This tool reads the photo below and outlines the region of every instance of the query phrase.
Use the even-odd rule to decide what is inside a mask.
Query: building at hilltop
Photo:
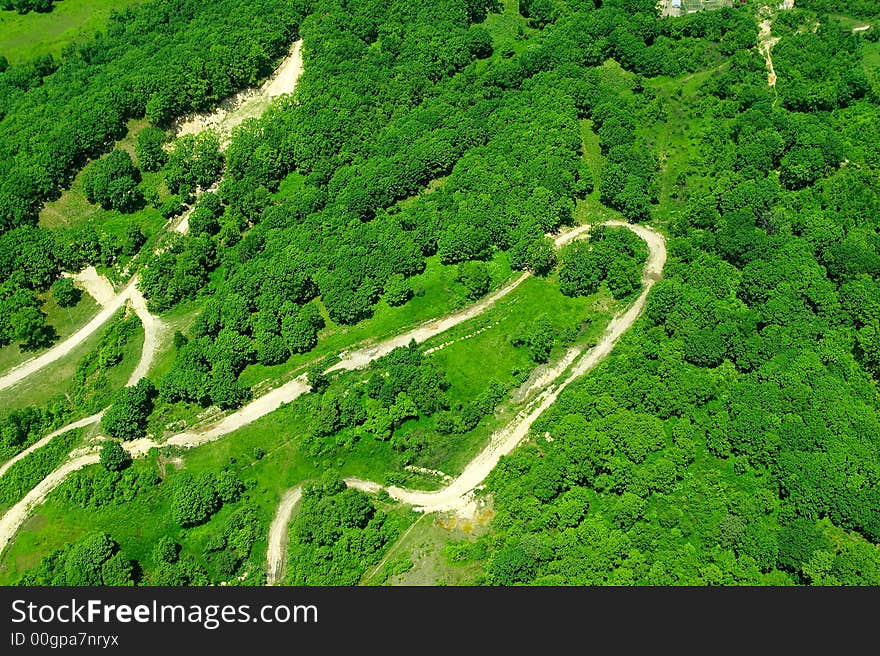
[[[719,9],[723,7],[731,7],[736,3],[744,0],[660,0],[659,7],[662,16],[675,16],[707,10]]]

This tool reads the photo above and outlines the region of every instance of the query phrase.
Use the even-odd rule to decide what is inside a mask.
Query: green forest
[[[120,289],[132,279],[168,332],[146,377],[126,383],[148,326],[125,308],[72,358],[64,386],[0,391],[0,452],[4,462],[69,422],[104,411],[89,427],[61,433],[0,476],[0,507],[11,507],[89,437],[103,436],[92,464],[71,474],[36,511],[45,521],[24,527],[0,555],[0,582],[30,585],[265,584],[268,530],[283,491],[303,486],[287,530],[285,585],[355,585],[382,571],[405,584],[439,566],[404,553],[409,530],[425,530],[417,514],[384,491],[354,489],[351,478],[411,489],[440,490],[576,361],[646,290],[650,247],[631,227],[648,226],[665,239],[666,261],[640,315],[603,360],[568,384],[472,496],[490,517],[471,535],[445,530],[446,516],[428,520],[453,583],[487,585],[880,585],[880,13],[871,1],[802,0],[791,10],[766,9],[757,1],[675,17],[660,17],[653,0],[440,0],[433,2],[354,0],[149,0],[112,13],[100,33],[52,53],[12,63],[0,55],[0,370],[62,341],[85,294],[63,274],[94,266]],[[300,38],[304,70],[294,90],[225,136],[215,131],[175,136],[179,118],[212,110],[241,89],[259,87]],[[214,442],[189,449],[163,440],[224,416],[300,378],[310,391]],[[350,371],[332,366],[408,329],[475,307],[481,311],[424,342],[401,343]],[[53,9],[52,2],[8,2],[25,20]],[[765,19],[775,41],[763,56],[758,37]],[[557,236],[586,225],[590,230],[562,246]],[[56,221],[48,208],[85,208]],[[126,443],[153,439],[147,452]]]

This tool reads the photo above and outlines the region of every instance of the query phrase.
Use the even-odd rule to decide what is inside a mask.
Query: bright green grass
[[[52,493],[46,503],[25,523],[15,540],[4,553],[0,568],[0,584],[9,584],[14,582],[26,571],[38,563],[41,558],[87,534],[100,531],[107,531],[119,542],[129,557],[142,561],[148,561],[152,546],[162,535],[177,536],[182,530],[171,518],[169,498],[162,493],[162,486],[158,486],[148,493],[140,495],[133,500],[119,505],[87,509],[74,505],[61,502],[57,493]],[[155,460],[144,462],[136,462],[134,466],[155,466]]]
[[[700,127],[692,122],[693,109],[689,105],[698,99],[700,86],[711,76],[718,74],[728,64],[724,63],[714,69],[690,74],[680,78],[659,77],[649,81],[649,85],[654,88],[661,100],[659,105],[661,114],[656,119],[666,127],[658,130],[656,123],[638,125],[639,133],[659,160],[660,204],[654,208],[654,217],[661,221],[667,221],[683,184],[686,184],[686,175],[696,151],[695,132]]]
[[[316,396],[306,395],[255,422],[215,442],[179,454],[185,467],[192,472],[215,471],[231,463],[244,464],[241,478],[251,482],[244,503],[254,507],[266,531],[283,491],[304,481],[317,478],[330,468],[342,475],[385,481],[389,473],[403,472],[403,460],[387,443],[365,437],[328,455],[313,457],[300,448],[312,418]],[[163,484],[141,499],[111,508],[88,512],[70,506],[52,494],[11,547],[0,566],[0,582],[12,581],[37,560],[37,554],[43,555],[87,533],[99,530],[109,530],[130,556],[142,561],[148,568],[150,547],[160,535],[171,535],[189,551],[197,554],[233,507],[225,509],[204,526],[184,532],[168,520],[167,486]],[[449,362],[454,398],[480,392],[484,383],[495,378],[511,383],[510,364],[503,357],[481,366],[479,385],[467,372],[474,354],[492,348],[501,348],[511,357],[516,349],[507,343],[515,324],[542,311],[550,311],[556,323],[577,322],[589,314],[596,299],[568,299],[555,290],[552,280],[530,279],[487,313],[500,321],[497,331],[490,330],[437,352]],[[512,408],[482,422],[479,428],[454,442],[463,451],[444,466],[456,473],[496,427],[507,421],[516,408]],[[345,372],[332,384],[338,390],[359,383],[364,372]],[[480,328],[479,317],[456,328],[466,334]],[[431,481],[412,475],[406,481],[430,487]],[[265,553],[265,537],[254,544],[255,553]],[[266,455],[255,458],[257,448]]]
[[[387,551],[382,560],[375,566],[369,568],[360,581],[360,585],[466,585],[483,573],[482,562],[452,562],[445,553],[444,546],[451,541],[473,541],[476,534],[485,532],[486,528],[481,522],[458,525],[454,517],[444,521],[433,515],[421,515]],[[491,513],[486,515],[486,522],[491,517]]]
[[[438,256],[427,258],[426,271],[409,279],[416,294],[411,300],[402,306],[392,307],[381,301],[375,306],[373,316],[353,326],[344,326],[333,323],[322,309],[327,325],[320,333],[318,347],[307,353],[293,356],[286,363],[270,367],[257,364],[246,367],[239,380],[246,385],[255,385],[268,379],[274,380],[311,362],[335,355],[348,348],[366,341],[375,342],[398,334],[406,328],[428,320],[439,318],[470,303],[466,297],[464,287],[456,281],[458,265],[441,265]],[[507,253],[499,251],[489,263],[493,289],[499,288],[519,273],[511,270]]]
[[[6,56],[10,62],[18,62],[45,54],[60,55],[63,47],[67,44],[86,40],[104,28],[111,11],[119,10],[143,0],[65,0],[55,3],[50,13],[31,12],[22,16],[14,11],[0,11],[0,53]]]
[[[74,227],[90,223],[100,231],[123,239],[128,225],[138,225],[148,239],[141,252],[148,253],[155,249],[156,243],[166,232],[166,222],[159,210],[148,204],[141,210],[128,214],[124,214],[115,210],[104,210],[100,206],[88,202],[83,192],[82,183],[84,168],[76,176],[69,189],[64,190],[59,198],[44,205],[39,214],[39,226],[48,228]],[[156,193],[160,202],[170,196],[161,172],[142,172],[141,190],[148,194]],[[144,120],[131,119],[127,124],[127,134],[113,146],[128,151],[136,162],[134,151],[137,135],[150,124]],[[126,268],[131,258],[120,256],[114,267],[100,270],[113,281],[121,283],[126,276],[118,273]]]
[[[65,339],[90,321],[99,312],[99,306],[89,294],[83,293],[79,303],[72,307],[64,308],[57,305],[49,292],[41,296],[45,299],[42,309],[47,315],[46,322],[55,329],[58,335],[58,341]],[[0,349],[0,372],[4,372],[32,357],[36,357],[47,349],[42,349],[35,351],[22,351],[16,343]]]
[[[863,67],[870,81],[875,92],[880,92],[880,42],[872,43],[866,41],[863,45]]]
[[[58,395],[67,393],[72,384],[72,378],[81,359],[97,346],[110,321],[103,329],[97,331],[66,356],[47,366],[10,388],[0,391],[0,410],[9,410],[32,406],[42,406]],[[108,382],[111,389],[123,387],[139,360],[143,343],[143,329],[138,321],[136,336],[129,340],[125,347],[123,360],[108,372]],[[71,416],[71,421],[77,418]]]
[[[68,458],[68,454],[76,447],[81,446],[84,429],[78,428],[56,436],[48,443],[37,449],[11,465],[4,473],[0,481],[3,491],[0,495],[0,514],[4,513],[13,505],[19,502],[29,490]]]
[[[319,342],[316,348],[306,353],[292,356],[287,362],[272,367],[254,363],[245,368],[239,379],[242,384],[252,387],[255,397],[265,392],[267,388],[301,373],[312,363],[323,361],[329,366],[340,352],[391,337],[425,321],[441,317],[470,303],[465,296],[464,287],[456,281],[458,265],[441,265],[437,256],[428,258],[426,269],[423,273],[410,279],[416,294],[408,303],[394,308],[381,301],[375,306],[373,316],[353,326],[343,326],[332,323],[319,299],[317,303],[327,324],[319,335]],[[166,431],[175,430],[184,422],[188,425],[205,410],[192,404],[158,402],[151,417],[149,431],[161,436]],[[185,333],[199,312],[204,300],[196,299],[163,315],[163,321],[172,324],[171,333],[175,329]],[[499,251],[489,263],[493,289],[499,288],[520,273],[511,270],[507,253]],[[157,382],[173,366],[175,351],[170,345],[158,355],[149,375]]]
[[[494,50],[504,56],[510,53],[518,53],[526,49],[529,43],[528,37],[537,31],[529,27],[526,19],[519,14],[517,0],[502,0],[503,12],[499,13],[490,13],[482,25],[492,34]]]

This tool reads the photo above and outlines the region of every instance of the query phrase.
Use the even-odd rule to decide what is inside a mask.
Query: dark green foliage
[[[127,225],[122,247],[122,254],[131,257],[137,254],[146,241],[146,237],[138,225],[132,223]]]
[[[324,321],[314,304],[309,304],[302,307],[294,314],[285,317],[281,323],[281,334],[289,351],[293,353],[303,353],[312,349],[317,343],[317,335],[319,330],[324,327]]]
[[[152,557],[155,564],[165,563],[172,564],[178,561],[180,553],[180,545],[174,542],[174,540],[167,536],[161,536],[153,548]]]
[[[556,334],[551,324],[545,315],[539,315],[530,323],[523,335],[511,341],[516,346],[523,345],[527,347],[531,358],[538,363],[544,363],[548,361],[551,352],[556,340]]]
[[[117,441],[109,441],[101,448],[100,455],[100,464],[109,471],[119,472],[131,464],[131,457]]]
[[[138,135],[135,148],[135,152],[140,168],[144,171],[155,171],[160,169],[164,165],[167,160],[167,154],[163,147],[165,140],[165,136],[164,131],[157,127],[149,126],[142,130]]]
[[[649,76],[678,60],[675,77],[694,67],[713,72],[699,91],[666,93],[662,85],[622,85],[605,101],[601,82],[583,90],[582,111],[592,119],[606,160],[596,181],[601,199],[634,221],[650,215],[655,197],[672,224],[664,278],[652,290],[645,313],[602,365],[569,387],[533,427],[533,441],[501,462],[489,481],[497,513],[485,563],[486,582],[504,584],[633,585],[872,584],[880,573],[877,451],[880,420],[875,378],[878,374],[876,274],[878,246],[874,216],[880,188],[863,170],[877,171],[878,162],[864,145],[877,143],[877,108],[864,83],[860,38],[825,16],[814,33],[809,13],[778,12],[773,34],[783,36],[773,51],[780,102],[775,104],[762,63],[744,50],[753,47],[755,28],[750,13],[722,10],[653,22],[651,44],[631,40],[634,30],[617,27],[608,39],[622,65]],[[571,293],[598,289],[603,271],[615,296],[624,297],[639,288],[639,267],[617,269],[616,261],[641,261],[643,253],[615,246],[604,258],[593,254],[612,232],[561,254],[560,285]],[[614,10],[631,13],[630,25],[640,24],[635,5],[606,2],[587,13],[561,1],[547,6],[555,37],[582,44],[580,56],[591,56],[589,40]],[[687,144],[678,179],[657,196],[654,156],[667,154],[664,138],[683,134]],[[649,94],[658,94],[675,109],[668,116],[648,110]],[[715,47],[731,56],[720,70],[709,64]],[[640,142],[642,135],[661,135],[654,144]],[[571,513],[558,511],[572,495]],[[653,59],[663,50],[669,62]]]
[[[402,274],[393,274],[386,282],[384,288],[384,299],[391,307],[403,305],[413,297],[413,291],[411,286],[405,279]]]
[[[147,298],[150,309],[156,311],[162,311],[173,307],[177,302],[194,297],[202,288],[210,273],[217,266],[217,255],[215,243],[205,234],[198,237],[186,236],[173,238],[167,249],[159,253],[153,254],[147,261],[141,271],[139,286]]]
[[[785,36],[773,51],[774,66],[779,76],[778,91],[785,107],[794,111],[805,112],[826,111],[846,106],[864,97],[871,89],[858,57],[859,41],[833,17],[825,16],[816,29],[798,30]]]
[[[157,0],[114,13],[101,37],[68,47],[60,61],[47,56],[8,68],[0,77],[2,112],[5,117],[0,126],[0,230],[35,223],[41,203],[56,197],[88,159],[97,156],[112,142],[124,136],[127,119],[145,116],[154,124],[165,124],[184,113],[209,109],[238,89],[254,85],[271,71],[273,59],[288,49],[295,33],[295,27],[312,4],[262,0],[244,5],[230,0],[207,4],[193,0],[181,3],[164,0]]]
[[[458,272],[457,281],[463,285],[466,291],[466,297],[470,300],[475,300],[486,294],[491,284],[491,277],[485,264],[481,262],[464,262],[458,266]]]
[[[105,533],[94,533],[86,536],[44,558],[18,581],[17,585],[28,586],[127,586],[135,585],[135,564],[121,551],[118,543]]]
[[[196,135],[185,135],[174,142],[163,169],[165,180],[170,191],[175,194],[182,191],[185,193],[192,192],[198,187],[206,189],[217,179],[223,167],[224,158],[220,150],[218,135],[210,132],[203,132]]]
[[[153,408],[153,403],[157,393],[155,386],[147,378],[142,378],[135,386],[125,388],[117,394],[112,405],[106,411],[101,420],[102,426],[111,436],[129,440],[141,437],[145,434],[147,419]]]
[[[174,478],[171,511],[173,519],[184,527],[194,526],[205,522],[221,507],[222,503],[217,493],[215,476],[208,471],[195,476],[187,472],[182,472]]]
[[[244,489],[244,485],[234,472],[224,471],[217,475],[207,471],[196,475],[183,471],[176,475],[171,483],[173,489],[172,494],[171,511],[173,519],[184,528],[201,524],[205,522],[226,503],[237,501]]]
[[[45,324],[45,315],[40,309],[41,303],[34,292],[26,287],[26,282],[22,273],[17,273],[0,282],[0,346],[5,346],[13,342],[19,342],[25,349],[35,348],[50,340],[54,334],[51,328]]]
[[[101,467],[85,469],[73,473],[59,488],[59,495],[67,502],[86,508],[96,508],[130,502],[139,496],[147,494],[161,482],[153,462],[134,461],[120,472]]]
[[[223,213],[224,209],[221,201],[218,195],[213,193],[208,192],[201,195],[193,210],[189,216],[189,231],[194,237],[204,233],[211,235],[217,234],[220,230],[220,225],[219,220]]]
[[[387,545],[399,535],[401,527],[398,517],[378,511],[371,500],[365,493],[345,487],[343,481],[333,481],[328,477],[322,484],[305,486],[300,506],[290,528],[291,544],[288,556],[286,582],[293,585],[355,585],[370,565],[378,561]]]
[[[75,429],[64,433],[54,438],[47,444],[31,453],[9,467],[0,480],[0,506],[8,506],[17,502],[38,483],[66,459],[73,447],[79,440],[82,433],[81,429]],[[13,426],[10,421],[3,429],[3,439],[12,441],[11,430]]]
[[[495,585],[513,585],[519,583],[528,583],[534,578],[536,570],[536,562],[533,556],[528,553],[521,543],[512,543],[505,546],[494,553],[491,562],[488,567],[488,574],[490,582]]]
[[[631,232],[623,228],[612,228],[598,227],[592,231],[590,242],[576,242],[566,247],[560,257],[560,290],[568,296],[589,295],[597,292],[601,281],[605,280],[613,296],[618,299],[625,298],[637,290],[641,283],[641,272],[647,249],[643,241]]]
[[[52,12],[54,4],[54,0],[4,0],[0,5],[0,9],[7,10],[14,10],[20,14],[26,14],[32,11],[42,13]]]
[[[82,295],[82,291],[74,285],[72,279],[65,277],[60,278],[52,285],[51,290],[53,297],[58,305],[62,307],[72,307],[78,303]]]
[[[779,545],[778,563],[780,568],[784,569],[796,575],[802,574],[805,568],[810,562],[817,551],[829,549],[830,543],[821,528],[817,527],[814,521],[803,518],[796,518],[781,528],[778,539]]]
[[[591,247],[585,242],[575,242],[564,249],[560,258],[560,291],[569,296],[579,296],[597,293],[601,280],[601,271],[598,266],[597,260],[593,257]]]
[[[125,212],[130,212],[138,209],[143,200],[137,185],[140,180],[140,173],[135,167],[127,151],[116,149],[109,154],[92,163],[86,170],[83,176],[83,190],[86,197],[89,201],[100,205],[105,209],[113,209]]]

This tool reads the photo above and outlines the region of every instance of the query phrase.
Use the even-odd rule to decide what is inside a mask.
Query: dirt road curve
[[[526,437],[534,421],[555,402],[560,392],[580,376],[589,371],[610,353],[614,345],[623,333],[631,327],[643,310],[648,293],[656,280],[660,278],[666,258],[665,240],[660,234],[647,227],[610,221],[607,225],[622,225],[632,230],[648,244],[649,254],[643,273],[643,290],[637,299],[625,312],[614,317],[597,345],[576,361],[569,375],[557,385],[548,387],[504,428],[491,437],[489,445],[473,459],[453,482],[443,489],[431,492],[412,490],[391,486],[386,489],[390,496],[423,512],[446,511],[460,511],[471,504],[470,493],[482,483],[498,462],[501,456],[508,454]],[[377,483],[354,479],[346,479],[348,485],[369,492],[375,492],[382,488]]]
[[[148,311],[145,298],[137,287],[135,278],[132,283],[132,290],[129,298],[132,307],[142,324],[144,331],[144,340],[139,361],[129,378],[126,386],[133,386],[142,378],[146,376],[158,350],[161,335],[165,327],[162,321]]]
[[[117,295],[105,277],[98,275],[93,266],[71,277],[102,305],[102,310],[87,324],[75,333],[46,352],[19,365],[0,377],[0,390],[8,388],[68,354],[87,339],[129,301],[144,326],[144,343],[140,359],[126,385],[131,386],[147,374],[157,352],[165,326],[162,321],[147,310],[145,299],[137,287],[137,277],[133,278],[126,288]],[[273,98],[293,91],[303,69],[301,40],[293,44],[289,54],[272,76],[259,90],[246,90],[230,100],[211,116],[199,116],[178,126],[178,134],[197,132],[209,127],[222,128],[224,146],[228,143],[229,131],[244,120],[261,114]],[[209,442],[255,420],[276,409],[283,403],[295,399],[310,388],[302,377],[289,382],[204,430],[182,433],[169,439],[166,444],[188,448]],[[97,460],[97,454],[87,454],[68,461],[52,473],[0,519],[0,554],[32,509],[44,501],[46,495],[74,471]],[[43,438],[0,468],[0,476],[15,462],[43,446],[59,434],[100,420],[103,412],[75,422]],[[144,456],[156,443],[147,438],[125,444],[134,457]],[[188,229],[188,213],[171,229],[185,234]]]
[[[387,490],[392,496],[425,510],[436,510],[461,507],[468,502],[463,497],[481,482],[497,462],[500,456],[510,452],[526,435],[531,424],[555,399],[559,392],[574,378],[590,368],[610,351],[615,341],[632,323],[641,311],[651,285],[660,276],[666,257],[665,242],[662,236],[649,228],[613,221],[606,224],[626,226],[645,240],[649,247],[649,257],[644,270],[644,288],[640,296],[627,312],[613,319],[601,341],[586,356],[587,365],[577,361],[572,376],[558,387],[545,390],[506,428],[493,438],[488,447],[469,464],[463,473],[446,488],[436,492],[417,492],[392,487]],[[208,443],[234,431],[272,412],[285,403],[291,402],[310,389],[305,376],[300,376],[256,399],[242,408],[208,427],[178,434],[169,438],[164,444],[188,449]],[[344,355],[343,360],[327,370],[358,369],[398,346],[408,344],[411,339],[421,342],[479,314],[523,282],[530,274],[524,273],[517,280],[478,303],[446,317],[423,325],[402,335]],[[44,500],[46,495],[66,478],[69,473],[97,460],[97,454],[88,454],[67,462],[46,478],[0,520],[0,554],[31,511]],[[133,457],[143,457],[151,448],[161,446],[147,437],[124,444]],[[588,231],[589,226],[581,226],[556,238],[556,244],[561,245]],[[362,481],[348,481],[353,487],[375,492],[382,488],[379,484]],[[81,463],[72,468],[71,463]]]
[[[21,500],[7,511],[0,520],[0,554],[30,514],[33,509],[43,503],[47,494],[53,490],[73,472],[99,461],[99,453],[90,453],[65,462],[57,469],[44,479]]]
[[[328,369],[327,373],[340,370],[349,370],[362,369],[374,360],[387,354],[395,348],[408,345],[413,340],[420,343],[445,331],[463,322],[476,317],[514,290],[529,277],[531,273],[525,272],[514,281],[478,302],[460,311],[439,319],[431,320],[403,334],[360,349],[340,354],[340,361]],[[561,234],[554,241],[555,246],[559,248],[589,231],[590,226],[582,225]]]
[[[301,485],[287,491],[283,496],[269,529],[266,572],[267,576],[267,585],[275,585],[281,580],[283,572],[287,550],[288,536],[288,528],[293,509],[300,500],[302,492]]]
[[[247,119],[259,117],[265,110],[273,98],[293,91],[303,70],[302,49],[302,40],[293,43],[287,56],[267,81],[258,89],[247,89],[222,102],[215,111],[209,114],[193,114],[171,127],[177,137],[189,134],[196,134],[207,129],[213,129],[219,131],[222,145],[228,145],[230,135],[233,129]]]
[[[87,339],[114,315],[126,302],[130,297],[134,289],[134,281],[109,302],[103,306],[100,312],[88,323],[66,339],[60,342],[38,357],[32,358],[16,366],[0,378],[0,390],[10,387],[39,370],[65,356]]]
[[[15,463],[48,443],[54,438],[71,430],[84,427],[98,422],[103,417],[104,410],[96,414],[89,416],[67,425],[47,435],[5,463],[0,468],[0,478]]]

